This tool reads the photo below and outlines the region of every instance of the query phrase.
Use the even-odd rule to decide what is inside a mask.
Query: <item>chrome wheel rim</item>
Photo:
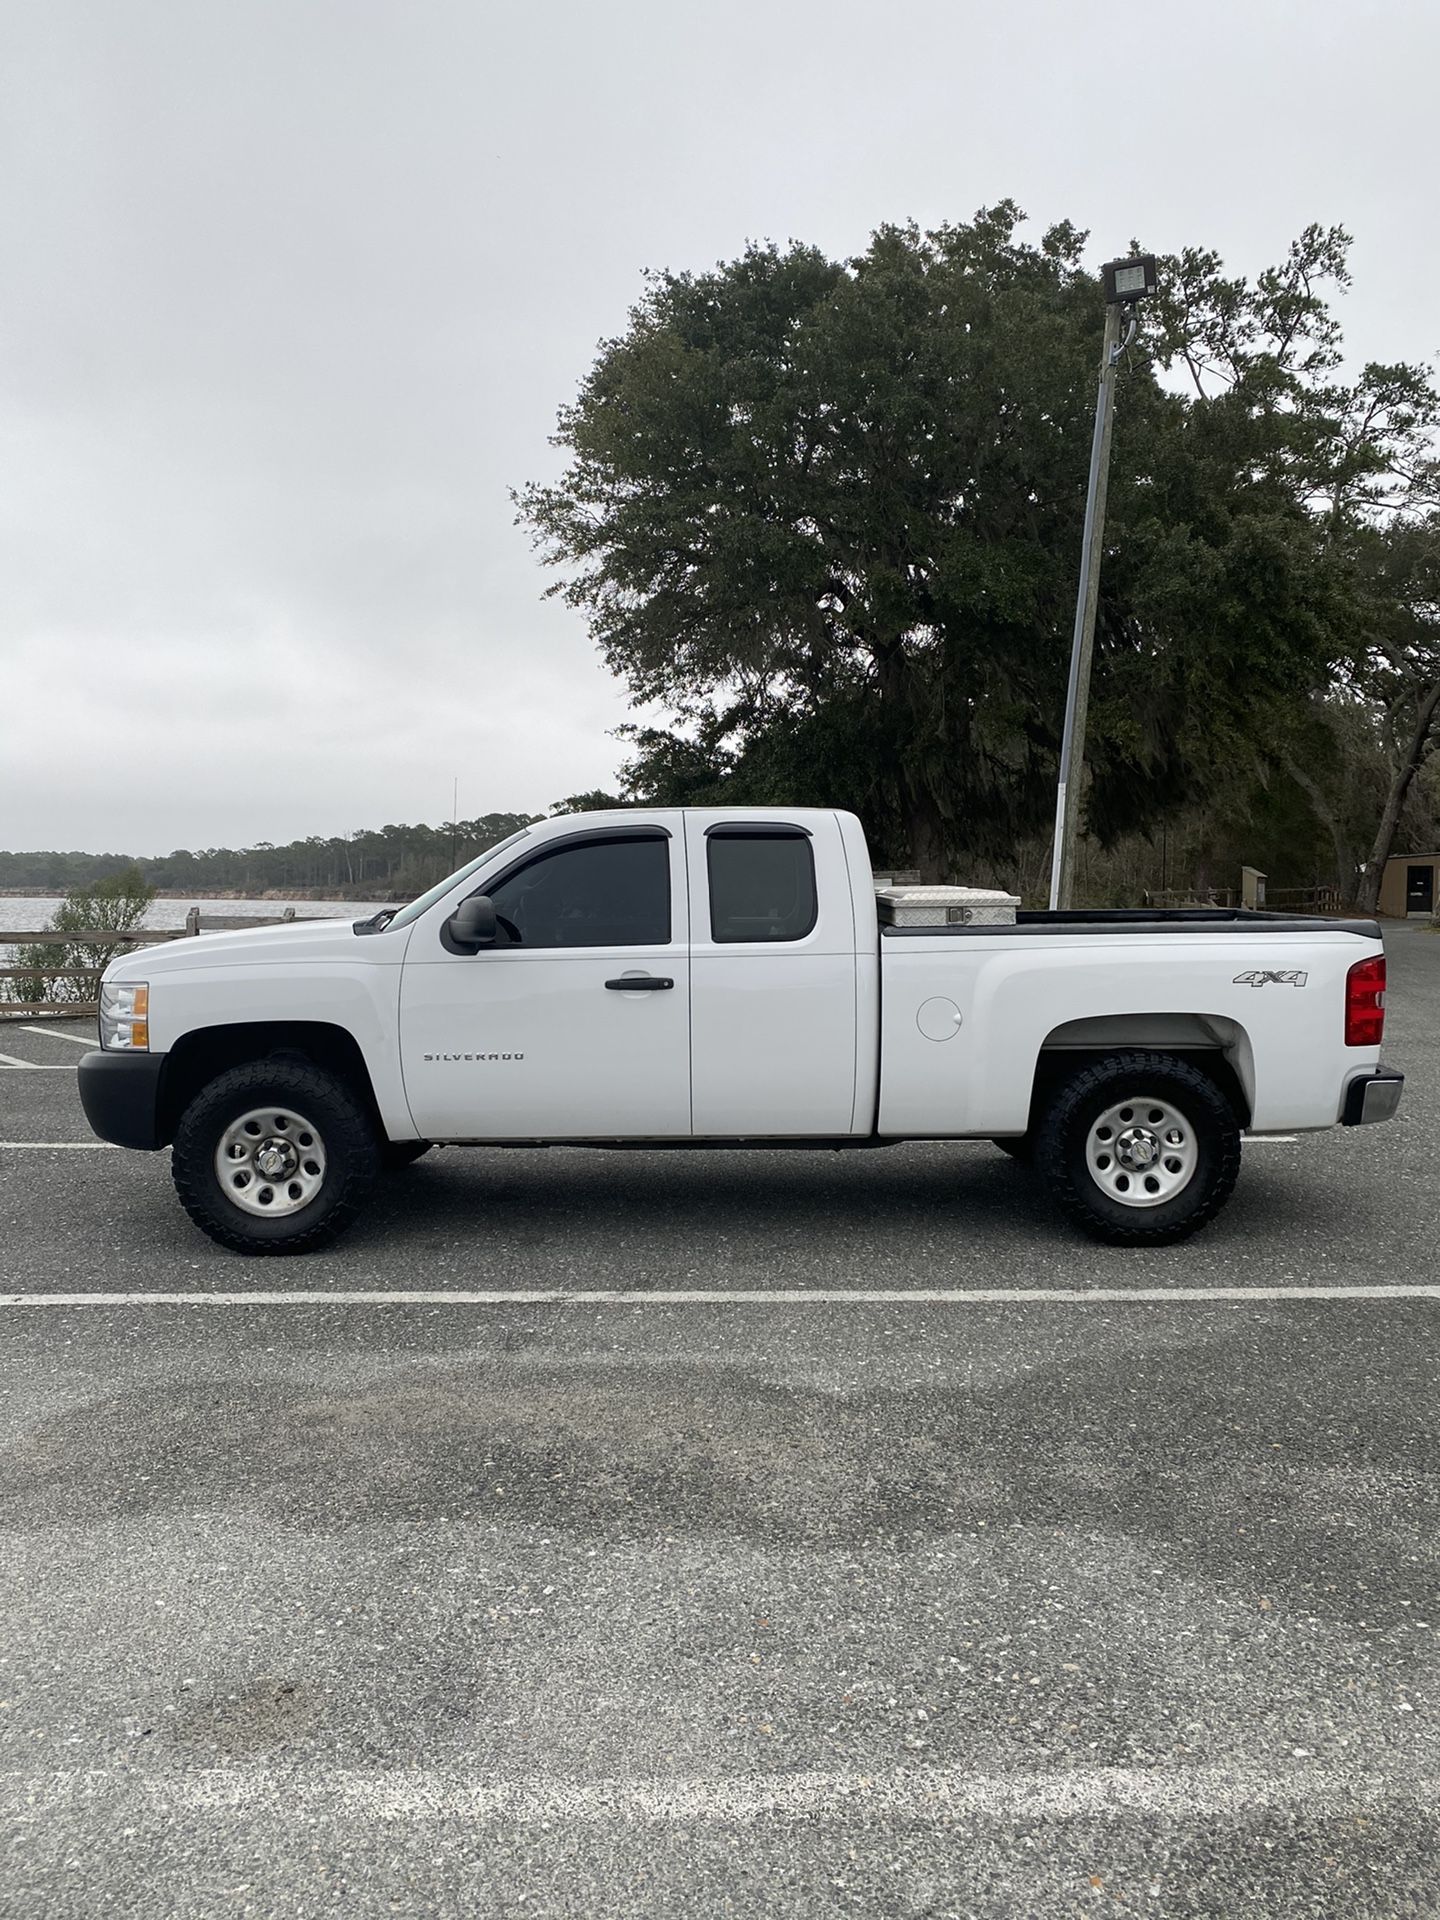
[[[1198,1166],[1198,1145],[1191,1121],[1169,1099],[1141,1094],[1111,1105],[1092,1122],[1086,1142],[1086,1165],[1093,1183],[1108,1197],[1127,1207],[1140,1209],[1160,1206],[1176,1198],[1191,1183]]]
[[[327,1160],[322,1136],[310,1120],[287,1107],[269,1106],[243,1113],[225,1129],[214,1155],[215,1174],[223,1192],[238,1208],[258,1217],[280,1217],[295,1214],[313,1200],[324,1182]]]

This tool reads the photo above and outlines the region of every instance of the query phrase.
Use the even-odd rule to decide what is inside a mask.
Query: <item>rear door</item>
[[[691,917],[691,1038],[693,1131],[699,1137],[821,1137],[854,1132],[856,1069],[856,941],[849,875],[837,822],[832,814],[815,812],[780,820],[757,813],[697,811],[686,815]]]
[[[684,845],[676,813],[674,834],[660,821],[563,833],[532,845],[484,885],[500,917],[501,941],[492,948],[462,952],[447,943],[444,927],[455,901],[417,925],[406,953],[401,982],[402,1064],[411,1113],[420,1135],[430,1139],[677,1138],[690,1132],[689,992]]]

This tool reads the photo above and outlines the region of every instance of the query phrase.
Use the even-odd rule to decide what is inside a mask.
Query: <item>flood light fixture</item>
[[[1157,262],[1154,256],[1144,255],[1105,263],[1102,272],[1107,304],[1128,304],[1156,291],[1158,284]]]

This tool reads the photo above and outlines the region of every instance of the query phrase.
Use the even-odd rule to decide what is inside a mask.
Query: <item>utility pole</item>
[[[1050,910],[1069,909],[1073,902],[1076,847],[1101,557],[1102,553],[1117,361],[1138,326],[1132,311],[1125,341],[1121,341],[1121,321],[1140,298],[1157,287],[1154,257],[1144,256],[1108,263],[1102,268],[1107,300],[1090,461],[1079,580],[1058,783],[1049,903]]]

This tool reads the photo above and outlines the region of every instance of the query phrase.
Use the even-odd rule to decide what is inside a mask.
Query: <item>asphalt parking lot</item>
[[[1392,928],[1388,1056],[1409,1078],[1392,1125],[1247,1147],[1239,1192],[1222,1218],[1190,1245],[1140,1254],[1090,1246],[1052,1217],[1030,1176],[988,1146],[913,1146],[868,1155],[440,1152],[389,1181],[379,1204],[338,1248],[299,1261],[244,1262],[200,1237],[174,1202],[164,1158],[91,1148],[72,1082],[78,1028],[1,1026],[0,1118],[0,1914],[22,1916],[710,1915],[1023,1916],[1432,1916],[1440,1912],[1437,1742],[1437,1312],[1435,1143],[1440,1122],[1440,935]],[[485,1305],[435,1295],[509,1293]]]

